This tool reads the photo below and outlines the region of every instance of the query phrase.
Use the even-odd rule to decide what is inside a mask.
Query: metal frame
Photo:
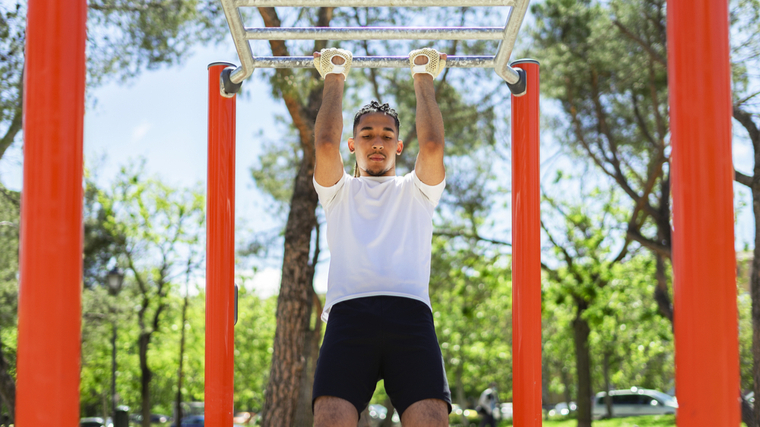
[[[676,381],[679,392],[679,427],[701,427],[739,424],[739,385],[732,191],[730,62],[729,57],[728,0],[672,0],[668,2],[668,62],[673,150],[673,172]],[[86,4],[84,0],[29,0],[27,17],[26,74],[24,81],[24,201],[21,214],[16,425],[44,424],[46,413],[55,413],[61,425],[78,426],[82,251],[82,152],[85,74]],[[526,170],[518,189],[528,196],[514,202],[515,214],[531,215],[537,176],[537,108],[530,106],[537,94],[537,65],[519,64],[528,77],[527,96],[518,101],[527,108],[513,106],[513,116],[530,115],[523,132],[513,128],[515,144],[528,141],[527,151],[512,160]],[[515,387],[532,387],[515,399],[515,420],[525,427],[541,426],[533,406],[540,401],[540,370],[525,372],[515,356]],[[516,6],[505,1],[483,0],[381,0],[372,6]],[[366,6],[353,0],[347,3],[331,0],[242,0],[237,2],[222,0],[235,6]],[[514,7],[493,65],[497,69],[508,60],[518,25],[524,15],[525,7]],[[217,102],[227,113],[210,116],[210,127],[224,126],[226,150],[234,150],[234,106],[210,95],[210,107]],[[232,388],[226,382],[221,400],[207,395],[207,409],[226,411],[221,425],[230,425]],[[530,274],[536,274],[534,236],[524,250],[515,243],[513,255],[531,260]],[[232,322],[232,296],[226,296],[219,301],[226,329]],[[519,353],[537,337],[532,331],[529,337],[514,337],[513,348]],[[520,222],[513,232],[528,235],[537,227],[529,221]],[[515,280],[515,310],[522,310],[523,287]],[[228,173],[235,165],[228,160],[217,164],[215,175]],[[209,77],[210,94],[217,94],[219,78],[214,74]],[[229,243],[234,216],[221,223]],[[524,317],[522,326],[540,326],[540,318]],[[216,208],[235,194],[220,192]],[[46,412],[38,410],[40,399],[49,406]],[[230,263],[233,255],[229,252],[221,262]],[[227,17],[240,11],[226,8]],[[219,129],[209,129],[211,140]],[[364,63],[384,63],[375,58]],[[241,20],[239,30],[245,35]],[[223,357],[231,357],[228,349]]]
[[[216,426],[232,426],[234,375],[234,326],[236,313],[234,273],[235,247],[235,166],[236,140],[236,96],[225,96],[219,89],[220,75],[233,64],[221,62],[208,65],[208,147],[206,227],[207,234],[206,265],[206,281],[205,376],[205,425]]]
[[[679,408],[677,422],[680,427],[740,426],[740,367],[737,314],[736,257],[734,237],[732,134],[732,103],[729,36],[728,0],[670,0],[667,4],[667,43],[671,141],[672,149],[671,163],[673,218],[672,240],[674,292],[675,377]]]
[[[221,0],[241,64],[229,74],[230,83],[239,84],[251,75],[256,68],[313,68],[312,57],[255,57],[248,41],[253,40],[501,40],[495,56],[449,56],[446,66],[456,68],[494,68],[497,74],[509,84],[511,90],[525,87],[520,74],[508,64],[518,32],[528,7],[529,0],[384,0],[373,2],[372,7],[512,7],[504,27],[439,27],[309,28],[272,28],[244,27],[240,7],[366,7],[366,1],[346,0]],[[352,68],[408,68],[407,56],[374,56],[370,57],[354,57]]]

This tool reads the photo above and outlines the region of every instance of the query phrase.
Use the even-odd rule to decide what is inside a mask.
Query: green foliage
[[[598,303],[591,306],[586,312],[586,317],[592,326],[590,344],[592,351],[595,390],[604,390],[602,366],[605,353],[609,358],[612,389],[627,388],[634,386],[665,391],[669,391],[674,385],[674,344],[670,321],[658,315],[656,303],[649,297],[654,292],[654,263],[650,256],[641,254],[613,267],[612,271],[613,279],[601,291],[598,296]]]
[[[476,398],[492,382],[499,384],[502,399],[511,399],[511,296],[512,286],[509,259],[499,253],[444,238],[434,238],[431,272],[430,293],[437,333],[455,402],[469,406],[466,398]]]
[[[93,280],[91,290],[83,299],[86,310],[82,348],[91,348],[83,361],[82,405],[86,411],[92,411],[103,391],[104,372],[109,373],[104,364],[103,355],[110,353],[110,345],[104,340],[105,324],[115,323],[122,332],[119,341],[124,346],[118,359],[127,361],[125,366],[140,366],[139,360],[144,357],[149,371],[125,369],[120,377],[121,382],[133,385],[123,395],[123,401],[134,407],[142,407],[141,383],[146,380],[157,403],[153,408],[171,414],[171,402],[175,393],[179,352],[178,324],[181,300],[176,292],[179,279],[190,280],[202,263],[205,201],[202,191],[175,189],[156,179],[145,179],[141,164],[122,168],[110,190],[87,189],[88,201],[94,205],[86,209],[97,233],[88,233],[90,247],[102,240],[112,252],[106,252],[127,270],[123,291],[115,297],[105,298],[101,280]],[[189,333],[187,348],[198,348],[200,337]],[[186,384],[190,396],[198,396],[197,384],[190,381]],[[197,323],[189,322],[183,327],[202,330]],[[172,332],[167,331],[166,324],[176,327]],[[132,359],[139,363],[130,365]],[[177,337],[170,341],[167,336]]]
[[[617,418],[595,421],[594,424],[595,427],[635,427],[639,426],[656,427],[665,427],[676,426],[676,420],[674,415],[656,415],[654,416],[645,416],[635,417]],[[565,420],[563,421],[544,421],[542,425],[545,427],[576,427],[578,421],[574,420]]]
[[[253,293],[242,287],[239,298],[239,318],[235,330],[235,396],[234,400],[236,409],[259,412],[264,407],[264,393],[268,380],[271,362],[272,346],[275,330],[276,297],[261,299]]]
[[[9,376],[15,377],[15,368],[17,335],[18,289],[18,276],[19,262],[18,255],[19,241],[20,193],[8,190],[0,185],[0,357],[4,357],[10,366]]]
[[[220,39],[228,31],[219,2],[212,0],[100,0],[88,2],[87,43],[87,81],[89,88],[114,79],[124,81],[133,78],[143,70],[176,64],[186,56],[191,46],[197,43]],[[10,0],[0,4],[0,130],[0,159],[8,147],[14,142],[21,129],[25,31],[26,23],[26,0]]]

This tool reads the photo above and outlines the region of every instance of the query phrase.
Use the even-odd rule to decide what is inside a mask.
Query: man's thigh
[[[445,402],[448,414],[451,397],[441,353],[435,331],[432,314],[425,303],[407,298],[396,298],[397,300],[393,307],[398,312],[389,313],[384,331],[383,363],[382,367],[385,389],[394,406],[402,416],[411,405],[429,399],[436,399]]]
[[[414,403],[409,408],[404,411],[401,417],[403,427],[448,427],[448,405],[445,401],[438,399],[426,399]]]
[[[332,396],[321,396],[316,399],[314,403],[314,427],[356,427],[357,423],[358,415],[357,411],[354,405],[346,400]]]

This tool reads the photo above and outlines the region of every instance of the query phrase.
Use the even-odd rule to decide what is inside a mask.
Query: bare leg
[[[331,396],[322,396],[316,399],[314,407],[314,427],[357,427],[358,414],[354,405],[343,399]]]
[[[448,406],[443,400],[437,399],[427,399],[416,402],[406,409],[402,415],[401,419],[403,427],[448,427]]]

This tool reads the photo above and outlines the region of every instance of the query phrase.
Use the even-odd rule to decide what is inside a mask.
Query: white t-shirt
[[[355,178],[345,173],[336,185],[322,188],[314,179],[314,185],[326,214],[327,224],[327,239],[331,254],[326,301],[322,317],[326,322],[332,305],[342,301],[362,297],[383,295],[407,297],[419,300],[431,307],[428,290],[430,272],[433,213],[445,187],[445,180],[433,187],[422,183],[413,171],[405,176],[367,177]]]

